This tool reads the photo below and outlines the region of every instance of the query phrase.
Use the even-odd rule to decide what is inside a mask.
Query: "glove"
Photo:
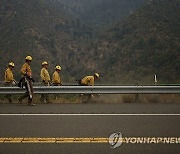
[[[27,72],[27,75],[31,77],[32,76],[31,72]]]
[[[34,83],[35,81],[33,77],[30,76],[26,77]]]
[[[34,78],[31,77],[32,82],[34,83],[35,82]]]

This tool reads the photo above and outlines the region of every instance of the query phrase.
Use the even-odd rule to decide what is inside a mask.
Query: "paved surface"
[[[123,135],[123,137],[180,137],[180,115],[172,116],[156,116],[158,115],[150,116],[110,116],[92,116],[58,115],[54,116],[50,115],[43,116],[41,115],[17,116],[13,115],[5,116],[0,115],[0,137],[50,137],[60,137],[64,138],[81,137],[94,137],[98,138],[101,137],[108,138],[110,134],[120,131]],[[160,154],[163,153],[171,153],[176,154],[180,153],[180,148],[179,144],[126,144],[126,143],[115,149],[112,149],[108,143],[78,143],[48,144],[28,144],[16,143],[10,144],[0,143],[0,154],[12,154],[16,153],[21,154],[32,154],[67,153],[108,153],[133,153],[137,154],[141,153],[145,154],[156,153]],[[7,113],[31,113],[29,114],[38,113],[103,113],[112,113],[110,114],[119,113],[151,113],[156,114],[160,113],[167,114],[180,114],[180,104],[40,104],[34,107],[30,106],[15,104],[0,104],[0,114]]]
[[[0,104],[0,113],[180,113],[180,104],[169,104],[171,103],[165,104],[142,104],[138,103],[128,104],[104,104],[101,103],[97,104],[38,104],[35,106],[27,106],[27,104]]]

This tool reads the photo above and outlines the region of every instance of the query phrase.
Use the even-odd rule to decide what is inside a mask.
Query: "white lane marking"
[[[97,114],[99,113],[95,114],[29,114],[24,113],[20,114],[0,114],[0,116],[180,116],[180,114],[169,114],[171,113],[167,114]]]

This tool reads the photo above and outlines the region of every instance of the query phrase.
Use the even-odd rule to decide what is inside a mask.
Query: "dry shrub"
[[[99,97],[95,97],[94,101],[95,99],[95,103],[122,103],[122,95],[114,94],[107,94],[109,95],[105,94],[100,95]]]
[[[143,95],[143,102],[148,103],[180,103],[180,95],[172,94],[149,94],[147,95]]]
[[[180,95],[170,94],[161,94],[160,96],[159,94],[160,102],[161,103],[180,103]]]
[[[150,94],[143,96],[145,97],[144,102],[149,103],[159,103],[160,102],[159,95],[155,94]]]
[[[125,103],[133,103],[134,101],[134,96],[132,95],[123,95],[122,98],[122,102]]]
[[[180,95],[178,94],[143,94],[139,95],[139,99],[136,100],[136,96],[138,95],[131,94],[127,94],[123,95],[119,94],[104,94],[100,95],[95,95],[94,99],[93,97],[92,99],[92,103],[137,103],[135,102],[140,103],[180,103]],[[66,94],[60,95],[50,94],[49,97],[50,101],[54,103],[82,103],[83,101],[82,96],[81,98],[78,94],[76,95],[64,95]],[[40,100],[40,95],[34,95],[33,102],[36,103],[41,103]],[[4,98],[4,95],[0,95],[0,103],[5,103],[9,102]],[[13,103],[18,103],[18,99],[17,101],[18,95],[13,95]],[[27,99],[26,99],[22,102],[25,103],[27,102]]]

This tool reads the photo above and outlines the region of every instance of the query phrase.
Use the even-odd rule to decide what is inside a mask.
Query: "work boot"
[[[20,98],[18,98],[18,101],[21,105],[22,103],[22,99]]]
[[[11,98],[10,100],[9,98],[8,100],[11,105],[12,101]]]
[[[35,106],[35,104],[33,104],[31,99],[29,100],[28,101],[28,105],[31,106]]]
[[[11,97],[13,96],[9,95],[5,95],[5,98],[9,101],[7,102],[11,104],[12,102],[12,98]]]
[[[9,103],[12,104],[12,100],[9,100]]]
[[[44,94],[41,94],[40,102],[42,103],[46,103],[45,101],[45,97]]]
[[[46,103],[49,104],[53,102],[49,101],[49,99],[46,99]]]
[[[29,106],[35,106],[35,104],[33,103],[28,103]]]
[[[42,103],[46,103],[44,99],[45,98],[40,98],[40,102]]]
[[[18,98],[19,103],[22,104],[22,100],[26,98],[27,96],[28,98],[28,94],[26,93],[24,94]]]

